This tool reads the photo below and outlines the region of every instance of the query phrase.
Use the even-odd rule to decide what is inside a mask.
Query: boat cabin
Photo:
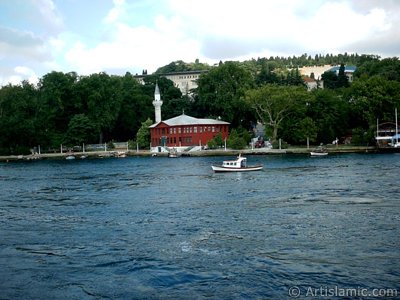
[[[246,165],[247,159],[244,157],[239,156],[237,160],[223,161],[222,167],[234,168],[246,168]]]

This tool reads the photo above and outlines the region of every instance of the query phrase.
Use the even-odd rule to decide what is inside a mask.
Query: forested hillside
[[[317,55],[312,57],[305,54],[299,57],[279,58],[262,58],[241,62],[225,62],[211,67],[198,61],[193,63],[175,62],[160,68],[152,75],[145,76],[145,85],[139,84],[129,72],[122,76],[99,73],[84,76],[74,73],[51,72],[43,76],[36,86],[25,81],[17,85],[2,86],[0,90],[0,154],[26,154],[34,146],[41,145],[41,149],[59,149],[60,144],[72,146],[87,143],[134,140],[142,123],[154,117],[153,98],[155,82],[159,85],[164,103],[162,107],[162,118],[167,119],[184,112],[196,117],[220,118],[231,123],[231,129],[248,139],[248,133],[258,121],[266,125],[268,138],[281,138],[290,144],[303,144],[308,137],[313,143],[330,142],[336,138],[352,135],[354,144],[372,144],[377,119],[384,121],[394,121],[394,107],[400,108],[400,63],[398,58],[381,59],[377,56],[361,55]],[[298,69],[304,65],[349,64],[357,66],[354,82],[342,84],[307,92]],[[182,95],[171,81],[159,76],[159,74],[200,69],[209,71],[198,79],[198,87],[190,98]],[[336,74],[329,74],[324,77],[340,81]]]

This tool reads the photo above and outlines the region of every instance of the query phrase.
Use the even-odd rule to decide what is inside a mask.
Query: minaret
[[[161,122],[161,107],[163,103],[163,102],[161,99],[160,93],[158,85],[158,83],[156,83],[154,95],[154,99],[153,104],[155,108],[155,123]]]

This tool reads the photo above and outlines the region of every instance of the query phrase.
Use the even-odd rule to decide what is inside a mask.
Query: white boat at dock
[[[239,155],[236,160],[231,160],[223,161],[222,165],[212,165],[212,168],[214,172],[239,172],[254,171],[258,171],[263,169],[263,166],[261,165],[247,166],[247,158],[243,157],[239,154]]]
[[[179,156],[178,152],[176,148],[173,148],[169,151],[168,156],[168,157],[173,158],[177,158]]]
[[[310,153],[311,156],[324,156],[328,155],[328,152],[326,148],[321,145],[319,146],[312,151]]]

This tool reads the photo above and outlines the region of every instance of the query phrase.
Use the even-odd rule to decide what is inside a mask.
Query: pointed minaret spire
[[[156,123],[161,122],[161,107],[163,103],[163,102],[161,99],[160,91],[159,90],[158,83],[156,82],[153,105],[155,108],[155,121]]]

